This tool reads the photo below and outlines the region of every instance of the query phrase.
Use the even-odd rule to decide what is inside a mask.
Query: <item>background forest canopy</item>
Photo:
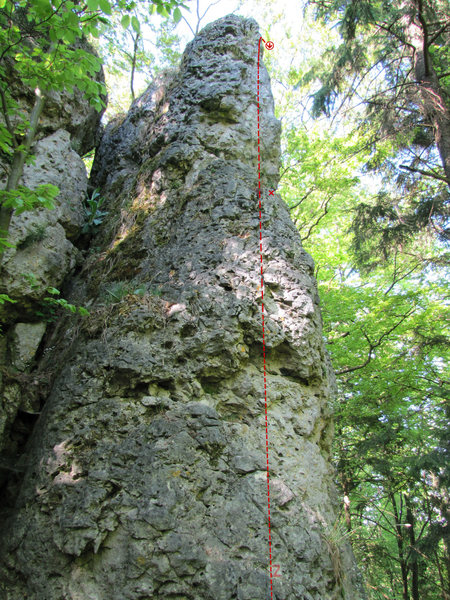
[[[324,321],[324,332],[337,375],[335,458],[338,481],[345,502],[334,535],[351,540],[372,599],[450,600],[449,465],[448,461],[449,387],[448,270],[450,157],[450,8],[448,0],[311,0],[307,2],[256,0],[246,2],[185,0],[130,2],[123,0],[89,0],[83,2],[39,0],[15,2],[0,0],[0,148],[6,185],[1,193],[0,226],[3,247],[8,247],[8,230],[12,213],[52,206],[59,189],[47,184],[31,191],[19,183],[25,163],[31,160],[43,106],[51,94],[79,89],[98,110],[103,110],[108,87],[109,102],[105,120],[117,118],[160,72],[177,66],[184,45],[204,24],[232,12],[246,16],[257,14],[263,37],[274,41],[275,49],[263,57],[271,74],[277,113],[283,124],[280,193],[288,205],[304,245],[315,261]],[[32,96],[29,112],[13,98],[10,81],[19,81]],[[98,200],[91,196],[86,205],[92,219],[91,235],[101,220]],[[83,38],[95,46],[98,58],[83,48]],[[104,65],[106,86],[96,75]],[[0,293],[0,303],[15,300]]]

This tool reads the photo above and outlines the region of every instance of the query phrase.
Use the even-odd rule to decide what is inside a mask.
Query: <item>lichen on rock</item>
[[[259,34],[256,22],[230,15],[206,27],[186,49],[179,71],[152,86],[134,103],[125,119],[106,128],[94,165],[94,184],[107,199],[109,212],[99,236],[101,252],[90,257],[71,285],[73,301],[89,304],[92,315],[74,331],[66,332],[55,346],[55,357],[70,337],[74,339],[29,444],[26,458],[27,468],[17,503],[3,531],[3,564],[0,575],[8,600],[25,598],[114,600],[162,598],[232,600],[269,599],[267,497],[257,184],[256,65]],[[266,345],[273,562],[281,567],[273,582],[273,599],[323,600],[360,598],[351,553],[333,535],[336,501],[330,457],[331,421],[329,402],[334,383],[322,339],[320,311],[312,260],[303,250],[298,234],[280,197],[268,193],[278,183],[280,126],[274,115],[269,76],[261,65],[262,188],[263,192],[262,243],[265,275]]]

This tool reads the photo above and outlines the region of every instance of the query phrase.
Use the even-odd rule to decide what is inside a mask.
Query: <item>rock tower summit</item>
[[[228,16],[206,27],[187,47],[179,70],[153,85],[135,101],[126,117],[108,124],[95,159],[92,183],[106,200],[108,215],[83,268],[70,282],[71,300],[89,306],[90,316],[54,336],[45,358],[62,363],[27,448],[25,475],[15,507],[2,532],[1,584],[7,600],[270,600],[259,240],[256,79],[259,32],[255,21]],[[335,528],[336,502],[330,457],[331,419],[328,405],[333,382],[323,342],[313,265],[280,197],[267,192],[278,185],[280,124],[276,121],[267,70],[260,64],[261,170],[263,193],[262,238],[265,276],[266,348],[273,565],[273,598],[279,600],[310,600],[359,599],[351,554],[340,542]]]

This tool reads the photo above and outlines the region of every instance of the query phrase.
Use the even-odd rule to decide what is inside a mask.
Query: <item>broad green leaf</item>
[[[177,7],[176,7],[173,13],[173,20],[177,23],[181,20],[182,16],[181,10]]]
[[[164,17],[168,17],[169,15],[168,11],[167,10],[164,5],[160,4],[157,5],[157,13]]]
[[[127,14],[123,15],[123,16],[121,20],[121,24],[124,29],[128,28],[130,24],[130,16]]]
[[[47,290],[47,293],[54,295],[60,295],[60,291],[57,289],[53,287],[49,287]]]
[[[109,15],[113,14],[112,13],[112,9],[109,1],[107,0],[99,0],[100,9],[102,10],[104,14]]]
[[[136,33],[140,33],[140,25],[138,20],[136,16],[133,15],[131,18],[131,24],[133,29]]]
[[[91,26],[90,31],[91,35],[97,39],[100,37],[100,33],[97,27],[95,26]]]
[[[55,43],[58,41],[58,37],[57,32],[53,29],[55,28],[50,28],[49,31],[49,35],[50,41]]]

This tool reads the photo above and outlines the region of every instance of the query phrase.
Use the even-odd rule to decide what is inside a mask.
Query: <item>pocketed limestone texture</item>
[[[179,70],[151,87],[134,103],[126,119],[108,125],[96,157],[93,183],[106,199],[108,214],[95,245],[102,247],[86,261],[83,271],[71,282],[71,301],[90,306],[90,317],[70,326],[45,356],[55,361],[64,347],[65,359],[23,458],[26,472],[17,503],[3,530],[3,553],[0,581],[7,600],[160,600],[270,600],[260,277],[256,107],[257,23],[230,15],[205,28],[187,48]],[[273,598],[280,600],[359,599],[353,560],[335,528],[336,508],[330,455],[331,417],[328,407],[333,381],[322,339],[321,321],[312,260],[302,249],[300,238],[280,197],[268,193],[278,185],[280,125],[274,116],[269,77],[261,65],[261,118],[263,209],[262,226],[265,295],[272,550],[274,565]]]

